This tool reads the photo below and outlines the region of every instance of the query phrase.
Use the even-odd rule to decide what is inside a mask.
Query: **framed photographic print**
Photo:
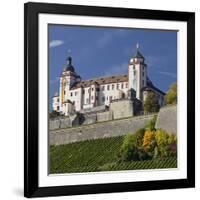
[[[31,197],[70,195],[166,189],[195,187],[195,181],[195,18],[195,14],[188,12],[164,11],[121,8],[96,7],[90,6],[36,3],[25,3],[25,37],[24,42],[25,62],[25,92],[24,165],[24,196]]]

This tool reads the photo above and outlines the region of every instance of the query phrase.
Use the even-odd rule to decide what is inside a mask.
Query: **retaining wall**
[[[154,127],[158,128],[161,128],[167,131],[167,132],[177,134],[177,106],[175,105],[171,106],[166,106],[161,108],[158,114],[157,120],[156,122],[156,126]]]
[[[128,134],[129,133],[133,133],[139,128],[141,128],[145,126],[147,122],[148,122],[152,119],[154,115],[146,115],[148,116],[132,117],[127,119],[123,119],[115,120],[104,122],[93,124],[78,127],[74,127],[66,129],[52,130],[49,134],[49,138],[50,144],[54,144],[57,145],[70,143],[80,141],[92,139],[102,138],[109,137],[124,135]]]

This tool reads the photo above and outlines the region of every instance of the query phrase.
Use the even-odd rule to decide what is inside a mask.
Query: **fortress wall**
[[[113,119],[118,119],[122,118],[129,117],[133,116],[134,114],[133,102],[130,100],[122,100],[118,101],[113,101],[110,105],[110,111],[111,111],[113,115]]]
[[[161,128],[167,131],[168,132],[172,133],[177,134],[177,105],[172,105],[174,106],[166,106],[161,108],[158,114],[156,125],[156,128]]]
[[[145,115],[147,116],[132,117],[127,119],[123,119],[92,124],[78,127],[74,127],[66,129],[54,130],[50,131],[49,136],[49,140],[51,145],[57,145],[70,143],[80,141],[92,139],[102,138],[109,137],[124,135],[128,134],[129,133],[133,133],[139,128],[141,128],[145,126],[147,122],[148,122],[152,119],[154,115]]]
[[[100,122],[112,120],[112,114],[108,111],[105,112],[97,113],[97,122]]]
[[[122,99],[124,100],[114,101],[110,104],[110,108],[109,111],[104,111],[106,110],[106,106],[99,106],[95,108],[85,110],[85,114],[82,110],[82,120],[81,124],[84,125],[93,124],[99,122],[107,121],[115,119],[125,118],[130,117],[134,115],[134,106],[132,101],[127,99]],[[51,130],[55,130],[61,128],[68,128],[79,125],[78,115],[74,114],[76,115],[52,119],[49,122],[49,129]],[[91,111],[93,112],[88,112]]]

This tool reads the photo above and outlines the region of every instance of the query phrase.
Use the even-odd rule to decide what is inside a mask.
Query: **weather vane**
[[[137,49],[139,49],[139,43],[137,43],[136,46]]]
[[[71,53],[71,49],[68,49],[67,52],[69,56]]]

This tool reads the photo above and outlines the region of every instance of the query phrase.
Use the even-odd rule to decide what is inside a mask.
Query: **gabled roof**
[[[95,84],[97,85],[101,85],[113,83],[124,82],[128,82],[128,76],[126,75],[117,75],[113,76],[105,77],[100,77],[95,79],[85,80],[83,80],[74,84],[75,85],[72,85],[71,89],[76,89],[82,87],[90,87],[90,86]]]
[[[147,86],[142,88],[143,91],[147,90],[146,91],[153,89],[152,90],[158,91],[157,92],[162,94],[163,95],[167,94],[165,93],[153,85],[152,81],[147,77]]]

